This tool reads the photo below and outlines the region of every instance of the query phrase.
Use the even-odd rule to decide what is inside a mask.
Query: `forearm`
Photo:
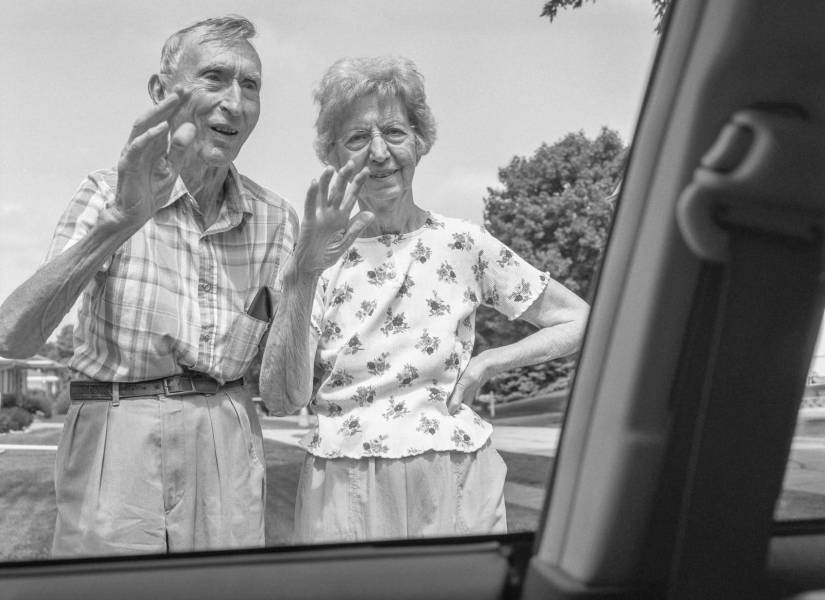
[[[310,334],[310,321],[314,303],[316,287],[322,272],[333,265],[359,234],[374,218],[372,213],[362,211],[349,218],[356,201],[357,193],[370,171],[365,167],[355,176],[355,163],[351,160],[339,171],[335,184],[330,184],[335,170],[328,166],[323,172],[319,181],[313,181],[308,189],[304,215],[293,255],[285,268],[283,292],[276,311],[262,361],[259,385],[262,399],[270,410],[279,415],[294,413],[309,402],[312,391],[313,357],[317,340]]]
[[[262,361],[259,384],[262,399],[270,411],[280,416],[293,413],[308,403],[312,389],[312,347],[310,335],[310,318],[319,274],[299,274],[289,265],[284,282],[284,290],[275,314]]]
[[[547,361],[572,355],[579,350],[586,322],[586,311],[582,316],[549,327],[543,328],[516,342],[505,346],[490,349],[483,352],[476,357],[481,364],[485,381],[499,374],[515,368],[539,364]]]
[[[136,227],[124,227],[104,215],[103,219],[80,241],[39,268],[35,274],[13,291],[0,307],[0,355],[19,358],[31,356],[40,348],[72,307],[82,291],[108,257],[135,232]]]

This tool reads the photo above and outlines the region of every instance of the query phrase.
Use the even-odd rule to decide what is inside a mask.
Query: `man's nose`
[[[389,156],[387,145],[381,133],[375,132],[372,136],[369,148],[370,154],[370,160],[377,163],[381,163],[387,160]]]
[[[228,87],[224,91],[221,101],[221,108],[231,115],[236,116],[240,114],[242,97],[242,91],[238,82],[234,78]]]

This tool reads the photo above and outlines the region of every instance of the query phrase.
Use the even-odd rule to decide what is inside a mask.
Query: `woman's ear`
[[[154,104],[158,104],[165,96],[165,88],[158,74],[153,74],[148,81],[148,89],[149,95]]]

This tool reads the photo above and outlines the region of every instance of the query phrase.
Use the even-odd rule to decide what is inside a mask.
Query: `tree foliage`
[[[484,200],[484,223],[490,232],[536,267],[548,271],[552,277],[580,295],[586,294],[595,268],[604,245],[612,214],[612,202],[610,198],[619,182],[624,164],[626,149],[618,133],[603,127],[597,137],[590,141],[583,132],[570,133],[552,145],[542,144],[531,157],[514,157],[508,166],[499,169],[498,179],[504,187],[500,189],[488,188],[488,195]]]
[[[579,8],[584,4],[585,0],[546,0],[540,16],[544,17],[548,17],[551,22],[556,18],[560,9],[572,8],[573,9]],[[651,0],[654,10],[656,21],[656,32],[661,33],[663,18],[667,10],[671,0]],[[595,0],[586,0],[590,2],[595,2]]]
[[[607,239],[613,211],[612,196],[620,180],[627,150],[617,132],[604,127],[595,139],[588,139],[583,132],[570,133],[552,145],[542,144],[531,157],[514,157],[506,167],[500,169],[498,176],[503,188],[489,188],[484,210],[485,228],[532,265],[549,273],[553,278],[581,296],[587,296]],[[562,361],[520,370],[492,381],[489,390],[504,398],[525,395],[549,388],[570,370],[569,362]],[[477,318],[478,351],[510,343],[532,332],[535,328],[521,321],[510,322],[494,311],[481,309]]]

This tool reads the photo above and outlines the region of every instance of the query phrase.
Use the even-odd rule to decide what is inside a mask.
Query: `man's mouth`
[[[384,171],[370,174],[370,179],[384,179],[393,175],[399,171],[397,169],[390,171]]]
[[[214,131],[223,135],[233,136],[238,134],[238,130],[228,126],[222,125],[213,125],[209,127]]]

